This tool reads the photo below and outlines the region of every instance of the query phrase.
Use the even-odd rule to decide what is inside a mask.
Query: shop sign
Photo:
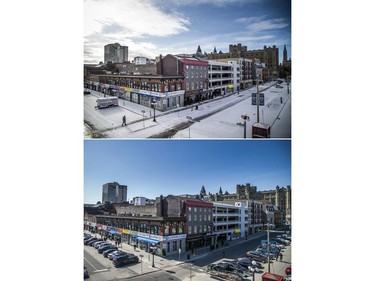
[[[165,236],[163,237],[163,241],[166,241],[180,239],[184,239],[186,238],[186,234],[181,234],[179,235]]]
[[[116,232],[121,233],[122,233],[123,229],[122,228],[118,228],[117,227]]]
[[[130,234],[130,230],[126,229],[123,229],[123,233],[128,234]]]

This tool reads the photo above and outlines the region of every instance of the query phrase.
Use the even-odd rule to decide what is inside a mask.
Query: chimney
[[[161,53],[159,57],[160,59],[160,69],[161,75],[164,75],[163,70],[163,59]]]

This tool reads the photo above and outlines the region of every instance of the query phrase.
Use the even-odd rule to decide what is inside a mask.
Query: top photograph
[[[291,138],[292,55],[291,38],[291,0],[134,0],[85,0],[84,5],[84,75],[83,79],[84,119],[84,139],[198,139]]]

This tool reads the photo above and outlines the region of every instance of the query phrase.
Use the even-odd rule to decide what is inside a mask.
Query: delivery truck
[[[97,104],[97,106],[95,106],[99,109],[111,107],[116,106],[118,106],[118,98],[116,97],[108,97],[104,98],[99,98],[96,100]]]

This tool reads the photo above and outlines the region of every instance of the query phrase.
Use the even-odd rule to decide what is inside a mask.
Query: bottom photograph
[[[291,140],[84,140],[83,254],[84,279],[104,281],[128,279],[137,280],[242,280],[264,281],[273,280],[282,281],[291,280],[292,215],[291,188]]]

